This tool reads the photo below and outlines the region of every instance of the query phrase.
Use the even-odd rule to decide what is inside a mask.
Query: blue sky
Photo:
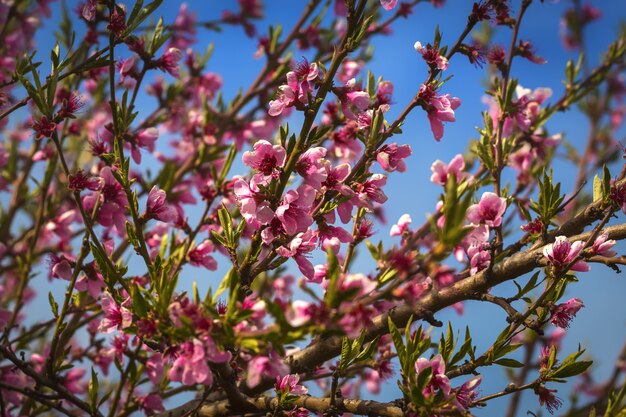
[[[386,237],[389,226],[404,213],[410,213],[415,224],[421,224],[425,214],[433,212],[440,189],[429,182],[431,163],[438,158],[446,162],[456,154],[465,151],[470,138],[476,138],[475,127],[481,123],[481,111],[486,110],[480,99],[484,94],[485,72],[470,65],[464,57],[455,56],[447,73],[455,75],[442,90],[462,99],[463,105],[456,111],[457,121],[446,125],[444,138],[438,143],[432,137],[425,114],[419,110],[411,114],[403,128],[404,134],[394,140],[412,145],[413,153],[407,162],[409,168],[405,174],[391,174],[385,191],[389,197],[386,214],[390,224],[378,227],[380,238],[389,243],[395,242]],[[417,5],[415,14],[396,23],[392,36],[376,38],[373,43],[375,59],[366,67],[396,85],[394,97],[395,104],[386,116],[391,122],[416,92],[426,76],[426,66],[413,48],[414,41],[430,42],[437,24],[441,29],[444,44],[454,42],[464,26],[472,1],[449,0],[443,9],[435,9],[428,4]],[[580,280],[571,293],[582,297],[586,305],[572,324],[562,352],[569,353],[581,342],[595,356],[594,375],[601,377],[608,375],[618,351],[622,346],[626,320],[623,296],[626,292],[626,280],[600,265],[594,265],[591,272],[580,275]],[[550,87],[557,98],[563,90],[562,84],[565,62],[577,54],[564,52],[558,35],[560,17],[570,3],[565,1],[540,3],[536,1],[529,9],[520,33],[521,38],[533,41],[538,54],[549,61],[541,66],[519,59],[514,62],[512,73],[527,88]],[[215,50],[207,69],[223,76],[225,98],[231,98],[254,79],[264,63],[252,57],[256,49],[256,41],[247,37],[240,28],[227,27],[223,33],[199,31],[199,51],[214,41]],[[470,325],[479,351],[483,350],[505,324],[505,316],[495,307],[475,303],[466,304],[466,314],[459,318],[452,312],[443,312],[437,317],[441,320],[451,319],[458,330]],[[589,49],[588,59],[592,65],[598,62],[600,55],[618,32],[619,26],[626,16],[626,8],[622,0],[602,0],[591,3],[603,11],[603,19],[590,25],[585,39]],[[584,147],[588,129],[585,119],[574,110],[556,116],[548,126],[551,132],[562,132],[575,147]],[[293,0],[268,0],[266,4],[266,24],[282,23],[287,29],[295,22],[305,2]],[[216,19],[223,9],[236,9],[236,1],[221,1],[189,0],[189,9],[197,12],[199,21]],[[498,391],[506,385],[503,369],[492,369],[487,372],[482,388],[483,395]],[[58,3],[54,3],[52,20],[38,34],[37,43],[44,58],[52,45],[51,29],[59,15]],[[560,162],[556,167],[555,179],[562,182],[564,191],[570,192],[573,185],[574,170]],[[157,13],[170,22],[176,15],[180,2],[167,0]],[[496,400],[484,411],[476,411],[479,416],[500,415],[507,400]],[[526,394],[518,415],[524,415],[526,410],[534,411],[539,407],[536,399]],[[398,394],[393,380],[380,398],[395,398]],[[151,97],[139,99],[137,108],[147,111],[154,105]],[[360,257],[354,269],[367,271],[372,263]],[[220,280],[219,270],[216,276],[199,283],[201,287]],[[508,30],[495,35],[508,45]],[[75,8],[76,1],[68,1],[69,9]],[[621,253],[626,252],[622,244]]]

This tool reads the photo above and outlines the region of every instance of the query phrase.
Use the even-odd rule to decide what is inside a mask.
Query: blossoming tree
[[[395,103],[393,82],[368,71],[371,40],[387,34],[399,19],[411,19],[418,2],[441,7],[443,0],[309,0],[289,7],[303,7],[299,18],[288,25],[266,28],[258,23],[265,13],[261,0],[240,0],[216,20],[202,22],[183,4],[175,18],[161,15],[162,1],[87,0],[72,9],[48,0],[0,0],[0,130],[0,196],[0,416],[126,416],[138,414],[169,416],[285,415],[470,416],[500,397],[509,397],[507,416],[542,407],[553,413],[563,404],[555,387],[569,378],[587,378],[591,361],[583,349],[564,351],[559,340],[585,302],[575,283],[596,263],[618,272],[626,260],[613,247],[626,237],[626,170],[614,135],[624,116],[626,33],[619,33],[596,68],[583,58],[566,64],[562,96],[546,88],[524,89],[516,79],[514,62],[546,63],[538,49],[520,36],[529,7],[549,7],[530,0],[486,0],[461,4],[468,20],[456,33],[415,42],[413,49],[428,73],[407,103]],[[391,227],[392,246],[376,243],[384,208],[394,201],[384,193],[388,175],[405,172],[414,147],[401,131],[409,115],[424,112],[435,147],[460,111],[477,111],[448,90],[449,74],[468,64],[485,69],[488,99],[476,139],[450,161],[433,161],[431,181],[441,189],[424,224],[414,224],[410,211]],[[255,80],[232,99],[223,95],[221,75],[206,70],[212,50],[199,42],[198,30],[220,31],[227,26],[241,27],[258,45],[257,57],[265,63]],[[610,379],[571,404],[570,416],[625,415],[624,351]],[[440,321],[441,310],[481,301],[506,314],[496,337],[478,350],[473,325],[463,328]],[[548,130],[553,116],[578,104],[592,129],[582,153]],[[567,48],[584,50],[584,29],[601,15],[596,8],[573,1],[563,20],[562,35]],[[34,34],[51,6],[61,8],[55,48],[34,54]],[[556,156],[564,152],[577,179],[573,189],[564,190],[552,169]],[[510,383],[491,393],[480,389],[484,370],[507,367]],[[210,284],[207,293],[178,279],[187,274]],[[364,271],[355,253],[372,258],[374,267]],[[520,406],[523,391],[533,392],[539,401]],[[144,95],[155,104],[149,112],[137,103]],[[503,47],[490,36],[496,31],[509,40]],[[393,401],[371,399],[382,388]],[[47,282],[64,290],[48,292]]]

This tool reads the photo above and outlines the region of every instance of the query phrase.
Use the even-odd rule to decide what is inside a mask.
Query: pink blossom
[[[108,228],[114,226],[120,235],[126,232],[125,224],[126,220],[126,210],[128,203],[125,193],[122,187],[113,176],[110,167],[106,166],[100,170],[100,176],[104,182],[102,189],[98,192],[94,192],[83,197],[83,203],[87,212],[91,212],[95,206],[98,198],[100,199],[100,205],[97,214],[97,219],[99,223]]]
[[[296,99],[300,103],[304,104],[308,103],[308,94],[313,92],[313,83],[319,76],[319,70],[316,63],[309,64],[306,59],[295,66],[293,71],[286,73],[287,84],[279,86],[277,95],[275,100],[270,101],[270,108],[268,112],[269,116],[278,116],[287,108],[297,104]]]
[[[174,77],[179,79],[180,73],[179,61],[182,59],[182,53],[179,49],[175,48],[169,48],[156,62],[157,68],[168,73]]]
[[[299,233],[289,242],[288,246],[282,246],[276,249],[276,251],[280,256],[287,257],[293,257],[297,264],[299,269],[303,275],[309,279],[314,278],[314,268],[312,264],[305,255],[314,250],[317,245],[317,237],[310,228],[304,232]]]
[[[485,251],[486,245],[478,245],[474,244],[469,246],[467,250],[467,254],[470,260],[470,275],[472,276],[476,274],[480,271],[487,268],[491,261],[491,255],[490,251],[486,250]]]
[[[296,190],[291,190],[286,193],[280,205],[276,210],[276,215],[280,220],[285,231],[288,235],[293,235],[299,232],[303,232],[312,224],[313,220],[309,212],[315,198],[315,190],[311,187],[307,185],[302,185]]]
[[[276,378],[276,383],[275,388],[277,393],[279,394],[283,393],[297,396],[304,395],[308,393],[308,389],[304,386],[298,384],[299,380],[299,375],[295,374],[289,374],[281,378],[278,375]]]
[[[551,414],[563,404],[561,399],[554,394],[558,390],[546,389],[544,385],[540,385],[534,388],[535,395],[538,395],[538,399],[541,406],[545,406],[549,413]]]
[[[214,246],[211,241],[207,239],[189,251],[188,255],[189,263],[194,266],[199,267],[203,267],[211,271],[215,271],[217,268],[217,263],[213,257],[208,254],[215,252]]]
[[[402,172],[406,172],[406,166],[404,159],[410,156],[412,153],[411,147],[407,145],[398,146],[397,142],[388,145],[386,144],[380,149],[377,155],[377,160],[384,170],[390,172],[395,171]]]
[[[149,394],[149,395],[138,397],[139,402],[139,406],[148,416],[153,415],[159,412],[165,411],[165,410],[162,398],[157,394]]]
[[[476,389],[482,381],[482,375],[478,375],[471,378],[459,387],[452,390],[455,397],[454,403],[455,402],[457,406],[463,410],[467,410],[475,399],[477,397],[478,393]]]
[[[285,365],[277,353],[272,350],[268,356],[255,356],[248,364],[248,372],[246,380],[248,387],[253,388],[257,386],[261,382],[262,378],[276,378],[289,373],[289,366]]]
[[[81,14],[82,16],[86,21],[91,22],[95,19],[97,8],[98,0],[87,0],[87,1],[84,5]]]
[[[254,151],[249,151],[244,153],[242,159],[244,164],[256,170],[265,177],[270,177],[277,178],[281,169],[284,165],[286,157],[286,151],[281,145],[273,145],[269,142],[265,140],[259,140],[254,145]]]
[[[213,381],[212,374],[207,362],[207,357],[204,345],[199,339],[194,339],[190,342],[185,342],[181,345],[181,349],[168,374],[169,380],[180,382],[185,385],[191,385],[198,384],[211,385]]]
[[[382,186],[386,185],[387,177],[382,174],[373,174],[365,183],[357,185],[358,198],[361,204],[366,207],[372,207],[372,201],[382,204],[387,201],[387,197],[383,191]]]
[[[56,278],[60,278],[69,281],[72,279],[73,272],[71,267],[67,259],[63,255],[59,256],[52,254],[50,256],[50,276]]]
[[[342,292],[347,292],[353,290],[357,290],[353,297],[361,297],[366,296],[376,289],[377,285],[376,281],[372,280],[365,275],[361,273],[354,274],[349,274],[342,276],[341,281],[340,288]]]
[[[353,196],[354,193],[350,187],[345,184],[345,181],[351,173],[351,168],[349,164],[345,163],[332,168],[330,164],[325,164],[326,178],[322,183],[322,187],[326,190],[333,190],[338,192],[345,196]]]
[[[450,396],[451,390],[450,382],[445,373],[445,363],[441,355],[439,354],[429,360],[423,357],[418,359],[415,364],[415,369],[418,374],[428,368],[431,368],[432,374],[430,381],[422,393],[427,397],[436,395],[436,391],[440,390],[446,398]]]
[[[331,249],[336,254],[338,254],[341,243],[350,243],[354,240],[352,234],[340,227],[331,226],[321,222],[318,226],[318,235],[322,248],[325,250]]]
[[[101,301],[102,309],[104,316],[97,330],[104,333],[110,333],[116,329],[123,329],[132,325],[132,314],[125,305],[129,302],[128,298],[120,307],[118,305],[109,292],[102,293]]]
[[[448,67],[448,59],[440,54],[440,51],[436,48],[428,44],[424,47],[418,40],[414,45],[414,49],[421,54],[423,59],[430,65],[435,67],[440,70],[445,71]]]
[[[146,372],[150,381],[154,384],[158,386],[163,378],[164,372],[164,368],[163,357],[160,352],[155,352],[146,362]]]
[[[289,324],[293,327],[298,327],[302,326],[306,324],[311,321],[312,315],[312,310],[313,304],[302,300],[296,300],[292,302],[290,307],[285,313],[285,317]]]
[[[341,101],[342,111],[346,119],[357,120],[357,115],[367,110],[370,105],[370,96],[366,91],[362,91],[357,85],[355,80],[351,78],[344,87],[340,87],[333,90]]]
[[[342,67],[337,76],[340,81],[345,84],[351,79],[355,78],[358,74],[363,66],[363,62],[359,61],[355,61],[348,59],[343,61]]]
[[[304,178],[305,183],[316,189],[320,189],[322,184],[328,176],[326,166],[328,162],[325,158],[327,151],[324,147],[314,147],[305,151],[298,159],[296,166],[296,171]]]
[[[234,184],[234,193],[239,204],[241,212],[243,216],[249,224],[267,224],[274,218],[274,214],[265,195],[261,192],[254,177],[249,183],[242,178],[238,178]]]
[[[24,388],[32,385],[28,377],[21,371],[11,364],[0,367],[0,381],[9,386]],[[0,389],[0,394],[5,401],[11,404],[18,406],[22,405],[23,394],[7,389]]]
[[[102,275],[96,268],[93,263],[88,264],[83,267],[84,274],[77,279],[75,286],[78,291],[88,292],[95,300],[101,294],[102,290],[105,286],[105,283]]]
[[[104,181],[99,177],[88,173],[81,169],[80,169],[74,174],[69,174],[69,183],[68,188],[73,191],[81,191],[85,189],[88,189],[92,191],[97,191],[101,189],[103,185]]]
[[[401,236],[408,230],[409,224],[411,224],[412,220],[409,214],[403,214],[398,221],[398,223],[393,225],[390,231],[390,236],[392,237],[397,236]]]
[[[291,106],[295,100],[297,94],[287,85],[281,85],[278,89],[276,99],[269,102],[270,107],[268,113],[271,116],[277,116],[281,114],[286,108]]]
[[[443,136],[444,131],[443,122],[455,122],[455,115],[454,111],[461,105],[461,100],[455,97],[451,97],[447,94],[441,96],[437,96],[436,93],[431,85],[422,85],[418,94],[421,100],[427,104],[426,106],[431,129],[436,140],[439,141]]]
[[[586,244],[582,241],[570,242],[566,236],[557,236],[554,243],[544,246],[543,253],[547,260],[551,264],[557,269],[561,269],[577,259]],[[581,260],[579,260],[570,268],[575,271],[585,272],[590,269],[588,264]]]
[[[46,137],[50,138],[56,130],[57,126],[53,121],[49,120],[46,116],[42,116],[38,121],[36,121],[32,124],[32,128],[35,132],[35,139],[37,140]]]
[[[431,170],[433,173],[430,179],[433,183],[445,186],[448,180],[449,175],[453,174],[459,184],[468,174],[462,171],[465,169],[465,163],[462,155],[457,153],[447,165],[442,160],[436,160],[431,166]]]
[[[500,197],[496,194],[491,192],[484,192],[479,203],[471,205],[468,209],[467,218],[470,222],[477,225],[483,223],[490,227],[499,227],[502,222],[502,218],[506,209],[506,198]]]
[[[175,221],[178,217],[178,213],[175,207],[166,202],[166,192],[157,188],[157,186],[153,186],[149,193],[147,203],[147,207],[145,215],[146,217],[158,220],[167,223]]]
[[[380,0],[383,8],[388,11],[391,10],[396,7],[398,0]]]
[[[139,148],[147,149],[150,152],[154,152],[155,147],[155,143],[158,138],[159,134],[157,128],[149,128],[141,131],[129,140],[131,147],[131,155],[133,159],[137,164],[141,164],[141,153]]]
[[[553,307],[552,312],[551,323],[554,325],[564,329],[568,328],[571,321],[576,315],[576,314],[584,305],[581,299],[576,298],[572,298],[566,302]]]
[[[196,14],[188,12],[188,7],[186,3],[182,3],[180,7],[177,15],[172,26],[171,35],[168,46],[177,48],[181,50],[185,50],[195,42],[196,26]]]
[[[611,257],[615,256],[616,252],[610,248],[616,245],[616,240],[608,240],[608,233],[603,233],[597,237],[592,246],[591,250],[594,254],[602,256]]]
[[[86,392],[88,384],[87,381],[80,381],[86,373],[86,368],[71,368],[67,373],[63,379],[63,384],[68,391],[74,394],[82,394]]]

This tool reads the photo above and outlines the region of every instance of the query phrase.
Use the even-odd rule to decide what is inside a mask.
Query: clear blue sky
[[[396,140],[412,145],[413,155],[407,160],[409,168],[405,174],[391,174],[385,191],[389,197],[386,212],[390,224],[404,213],[410,213],[415,224],[421,224],[426,213],[432,213],[440,189],[429,182],[431,163],[438,158],[446,162],[457,153],[465,151],[469,139],[477,136],[474,128],[481,123],[484,72],[469,65],[464,57],[458,56],[452,60],[448,74],[455,74],[443,90],[462,99],[463,103],[456,113],[458,122],[446,124],[444,139],[438,144],[432,137],[425,114],[417,111],[408,118],[403,135]],[[444,37],[443,44],[453,42],[464,26],[472,2],[464,0],[449,0],[443,9],[435,9],[428,4],[420,4],[410,19],[397,21],[392,36],[379,38],[374,41],[375,57],[368,67],[377,76],[381,75],[395,84],[394,105],[388,115],[388,120],[393,120],[415,93],[426,74],[425,64],[413,49],[414,41],[430,42],[437,23]],[[594,374],[603,379],[609,372],[618,351],[624,342],[626,313],[622,296],[626,293],[626,280],[601,266],[594,265],[591,272],[582,275],[572,294],[583,298],[586,306],[574,321],[564,344],[563,353],[574,351],[579,341],[595,355]],[[558,36],[560,16],[570,2],[541,2],[535,1],[528,11],[520,34],[521,38],[531,40],[536,46],[537,53],[549,61],[541,66],[517,59],[513,66],[513,76],[519,78],[522,85],[529,88],[552,87],[557,98],[563,90],[561,81],[566,60],[577,55],[564,52]],[[199,33],[199,50],[203,50],[208,43],[215,42],[215,51],[207,70],[223,75],[225,98],[231,98],[255,78],[264,63],[252,57],[256,49],[256,41],[245,36],[240,28],[228,28],[222,33],[203,31]],[[442,320],[452,319],[456,329],[469,324],[481,352],[505,324],[505,317],[497,308],[476,303],[466,304],[466,314],[459,318],[452,312],[442,312],[438,318]],[[626,16],[626,7],[623,0],[603,0],[591,2],[603,11],[603,18],[589,27],[586,38],[591,64],[597,63],[601,53],[617,33],[620,24]],[[563,131],[567,139],[577,147],[582,147],[587,136],[587,123],[576,111],[558,115],[549,125],[551,132]],[[281,23],[288,28],[296,20],[304,1],[286,0],[268,0],[266,4],[266,23]],[[189,0],[189,9],[197,12],[199,21],[216,19],[223,9],[237,9],[235,1],[212,2],[203,0]],[[487,394],[500,390],[506,385],[502,368],[487,371],[482,393]],[[573,181],[573,171],[561,163],[555,173],[556,180],[562,181],[564,190],[570,193]],[[180,2],[167,0],[157,13],[170,23],[176,15]],[[51,29],[55,25],[48,23],[37,39],[44,58],[51,45]],[[502,415],[505,401],[494,401],[487,410],[475,412],[480,416]],[[525,415],[526,410],[536,411],[538,403],[534,396],[525,395],[519,415]],[[381,399],[395,398],[399,392],[391,380]],[[394,242],[387,238],[389,225],[377,227],[384,242]],[[138,101],[138,109],[154,106],[150,97]],[[366,271],[372,264],[361,258],[356,265]],[[52,23],[59,17],[59,3],[54,3]],[[503,42],[508,43],[508,33],[501,32]],[[69,0],[67,5],[73,10],[77,1]],[[219,274],[209,280],[215,284],[221,278]],[[564,400],[564,386],[558,386]],[[626,252],[622,244],[621,253]]]

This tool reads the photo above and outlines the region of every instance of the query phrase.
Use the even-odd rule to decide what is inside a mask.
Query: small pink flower
[[[132,325],[132,314],[125,306],[130,300],[125,301],[120,307],[118,305],[109,292],[102,293],[101,302],[104,316],[97,330],[104,333],[110,333],[116,329],[123,329]]]
[[[444,131],[443,122],[453,122],[456,120],[454,111],[461,105],[461,100],[455,97],[451,97],[447,94],[442,96],[437,96],[436,93],[431,85],[422,85],[420,88],[419,96],[427,105],[428,118],[429,120],[431,129],[436,140],[439,141],[443,136]]]
[[[106,286],[103,277],[101,273],[97,271],[95,267],[93,262],[88,264],[83,267],[84,274],[77,279],[75,287],[79,291],[88,292],[95,300],[101,293],[103,288]]]
[[[99,177],[88,173],[81,169],[80,169],[74,174],[69,174],[69,183],[68,188],[73,191],[81,191],[85,189],[88,189],[92,191],[97,191],[101,189],[103,185],[104,181]]]
[[[469,246],[467,250],[467,254],[470,260],[470,275],[472,276],[485,269],[488,267],[491,261],[491,254],[489,250],[485,250],[485,245],[478,245],[474,244]]]
[[[311,187],[307,185],[302,185],[296,190],[291,190],[286,193],[280,205],[276,210],[276,215],[281,222],[286,234],[293,235],[299,232],[304,232],[313,223],[313,219],[310,214],[311,207],[315,198],[315,190]]]
[[[32,124],[32,128],[35,132],[35,139],[39,140],[40,139],[46,137],[51,137],[56,130],[57,124],[50,120],[46,116],[42,116],[40,119]]]
[[[164,190],[160,190],[154,185],[149,194],[147,202],[147,207],[145,215],[148,218],[155,219],[167,223],[175,221],[178,217],[178,213],[175,207],[166,202],[166,194]]]
[[[286,108],[291,106],[295,100],[296,96],[295,92],[287,85],[279,86],[277,95],[275,100],[269,102],[270,107],[268,113],[271,116],[277,116],[281,114]]]
[[[279,174],[280,169],[284,166],[286,155],[285,149],[279,145],[273,145],[269,142],[265,140],[259,140],[254,145],[254,151],[245,152],[242,158],[244,164],[256,170],[265,177],[272,177],[276,178]]]
[[[339,253],[341,243],[349,243],[353,241],[353,237],[351,233],[340,227],[331,226],[324,223],[318,223],[318,235],[322,248],[325,250],[331,249],[335,254]]]
[[[372,207],[372,201],[381,204],[385,203],[387,201],[387,197],[382,188],[386,184],[387,178],[384,174],[373,174],[365,183],[357,185],[358,198],[360,203],[365,207]]]
[[[443,71],[448,68],[448,59],[444,56],[441,55],[439,49],[436,48],[428,44],[424,47],[418,40],[414,45],[414,49],[421,54],[423,59],[431,66],[433,66]]]
[[[157,394],[149,394],[149,395],[138,397],[139,402],[139,406],[148,416],[153,415],[159,412],[165,411],[162,398]]]
[[[80,381],[86,373],[86,368],[71,368],[68,372],[63,379],[63,384],[68,391],[74,394],[82,394],[86,392],[88,384],[87,381]]]
[[[506,209],[506,199],[491,192],[484,192],[479,203],[471,205],[468,209],[467,218],[470,222],[477,225],[483,223],[490,227],[499,227],[502,222],[502,218]]]
[[[199,339],[194,339],[190,342],[184,342],[181,347],[181,351],[179,351],[178,356],[168,374],[169,380],[180,382],[185,385],[191,385],[198,384],[211,385],[213,381],[212,374],[207,362],[207,357],[203,343]]]
[[[182,59],[182,53],[179,49],[175,48],[169,48],[156,62],[157,68],[168,73],[174,77],[179,79],[180,73],[179,61]]]
[[[324,147],[314,147],[305,151],[298,159],[296,166],[296,170],[300,176],[302,176],[307,184],[318,190],[321,188],[322,184],[328,176],[326,167],[329,163],[325,158],[327,151]]]
[[[214,246],[210,240],[205,240],[193,249],[189,251],[188,255],[189,263],[194,266],[199,267],[201,266],[211,271],[215,271],[217,268],[217,263],[213,257],[208,254],[215,252]]]
[[[81,14],[82,16],[86,21],[91,22],[95,19],[97,8],[98,0],[87,0],[87,1],[84,5]]]
[[[370,96],[366,91],[362,91],[357,85],[355,80],[351,78],[344,87],[335,88],[334,90],[341,102],[342,111],[346,119],[354,120],[358,120],[358,115],[368,109],[370,105]]]
[[[468,175],[464,173],[465,165],[463,157],[461,154],[457,154],[447,165],[442,160],[436,160],[431,166],[431,170],[433,173],[430,179],[433,183],[445,186],[448,180],[448,175],[454,174],[458,184]]]
[[[341,278],[341,282],[340,287],[341,292],[347,292],[355,289],[357,290],[353,297],[361,297],[369,295],[375,290],[377,286],[377,282],[369,278],[365,275],[361,273],[357,273],[355,274],[349,274],[345,275]]]
[[[345,184],[345,181],[351,173],[351,168],[349,164],[345,163],[332,168],[330,164],[325,164],[326,178],[322,183],[322,187],[327,190],[335,190],[345,196],[353,196],[354,193],[350,187]]]
[[[67,259],[63,255],[59,256],[52,254],[50,256],[50,276],[54,278],[59,278],[68,281],[72,279],[73,272],[70,264]]]
[[[396,7],[398,0],[380,0],[383,8],[388,11],[393,9]]]
[[[285,317],[289,324],[293,327],[299,327],[305,325],[311,321],[314,310],[313,309],[314,305],[313,304],[303,300],[294,300],[291,304],[285,313]]]
[[[615,256],[616,252],[610,249],[616,245],[616,241],[611,239],[612,240],[608,240],[608,233],[603,233],[597,237],[592,246],[591,250],[594,254],[602,256],[611,257]]]
[[[275,378],[289,373],[289,366],[287,366],[276,352],[272,350],[268,356],[255,356],[248,364],[248,372],[246,380],[248,387],[253,388],[257,386],[261,382],[262,378]]]
[[[245,179],[239,178],[234,183],[234,194],[240,206],[241,213],[245,219],[250,224],[267,224],[274,218],[274,214],[266,197],[261,191],[254,177],[249,184]]]
[[[571,321],[576,315],[576,314],[584,305],[580,299],[576,298],[572,298],[566,302],[558,305],[554,306],[552,310],[552,314],[551,323],[554,325],[564,329],[568,328]]]
[[[390,231],[390,236],[392,237],[397,236],[401,236],[408,230],[409,224],[411,224],[412,220],[409,214],[403,214],[398,221],[398,223],[393,225]]]
[[[449,397],[451,392],[451,387],[450,382],[445,373],[445,363],[441,355],[439,354],[429,360],[423,357],[418,359],[415,364],[415,369],[418,374],[428,368],[431,368],[432,372],[431,380],[423,391],[424,396],[428,397],[436,395],[437,390],[441,391],[444,395],[445,399]]]
[[[299,396],[300,395],[304,395],[308,393],[308,389],[304,386],[298,384],[299,380],[299,375],[295,374],[289,374],[281,378],[278,375],[276,378],[276,383],[275,387],[278,394],[282,393]]]
[[[309,279],[313,279],[315,271],[312,264],[305,255],[314,250],[317,245],[317,237],[310,228],[305,233],[299,233],[289,242],[288,246],[282,246],[276,249],[276,251],[280,256],[287,257],[293,257],[303,275]]]
[[[462,386],[454,389],[452,393],[456,396],[454,402],[463,410],[467,410],[470,406],[478,394],[477,388],[482,381],[482,375],[478,375],[469,379],[469,380],[462,384]]]
[[[406,166],[404,159],[410,156],[412,153],[411,147],[407,145],[398,146],[397,142],[388,145],[386,144],[381,148],[377,155],[377,160],[385,171],[392,172],[392,171],[405,172],[406,170]]]
[[[559,399],[554,393],[558,391],[545,388],[543,385],[540,385],[536,387],[535,386],[534,391],[537,396],[541,406],[545,406],[549,413],[551,414],[563,404],[561,399]]]
[[[561,269],[573,261],[578,258],[585,245],[583,241],[570,242],[565,236],[557,236],[554,243],[545,246],[543,250],[544,255],[550,264],[551,264],[557,269]],[[572,270],[582,272],[590,271],[589,265],[580,259],[571,268]]]

